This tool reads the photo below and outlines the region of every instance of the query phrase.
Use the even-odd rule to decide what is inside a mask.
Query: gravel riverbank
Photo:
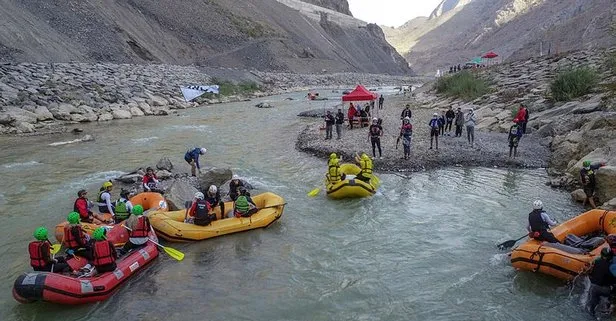
[[[379,111],[379,117],[383,119],[383,125],[384,135],[381,140],[383,155],[383,159],[374,159],[375,170],[384,172],[391,171],[400,172],[425,170],[448,166],[473,166],[496,167],[531,168],[546,167],[550,154],[549,148],[540,137],[533,135],[527,135],[522,138],[518,151],[518,157],[514,159],[508,157],[509,150],[506,133],[475,131],[475,145],[472,149],[466,140],[466,130],[461,138],[450,136],[439,136],[439,149],[430,150],[430,131],[428,123],[434,112],[442,112],[438,109],[412,107],[413,115],[411,122],[413,126],[413,134],[410,160],[404,160],[402,142],[396,147],[396,141],[399,134],[400,122],[399,117],[404,104],[415,102],[401,96],[386,97],[386,102],[383,110]],[[351,160],[355,152],[362,151],[372,154],[371,145],[369,141],[367,128],[349,130],[347,127],[343,131],[342,139],[324,140],[325,131],[320,129],[322,121],[308,126],[299,134],[295,147],[300,150],[325,159],[330,153],[335,152],[343,156],[343,160],[347,162]]]

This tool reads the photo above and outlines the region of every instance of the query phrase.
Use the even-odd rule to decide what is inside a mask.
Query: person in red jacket
[[[64,230],[63,245],[67,248],[66,253],[73,256],[77,255],[85,257],[91,259],[90,255],[91,249],[90,250],[91,245],[89,236],[85,233],[82,227],[79,223],[79,214],[75,212],[70,212],[67,218],[68,224],[64,226]]]
[[[144,192],[156,192],[157,190],[157,186],[159,183],[159,181],[157,177],[154,173],[154,172],[153,168],[149,167],[147,167],[146,171],[146,175],[144,175],[143,180],[143,184],[142,185],[144,189]]]
[[[139,248],[146,244],[148,240],[148,236],[151,229],[150,223],[148,217],[142,215],[144,210],[141,205],[135,205],[135,207],[133,208],[131,216],[125,221],[125,226],[130,232],[129,237],[129,241],[125,243],[124,247],[120,251],[121,255],[128,252],[132,249]]]
[[[529,117],[529,114],[527,109],[524,105],[520,105],[518,112],[514,118],[514,119],[518,119],[518,124],[521,128],[522,134],[526,134],[526,125],[528,121]]]
[[[353,129],[353,123],[354,117],[357,113],[357,110],[353,104],[351,102],[348,110],[347,116],[349,123],[350,129]]]
[[[30,259],[30,263],[34,271],[51,272],[57,273],[58,272],[66,272],[70,271],[70,267],[66,262],[64,257],[60,256],[56,257],[51,255],[51,247],[48,238],[48,230],[44,227],[40,227],[35,230],[33,235],[37,240],[29,243],[28,248]]]
[[[92,247],[92,262],[96,269],[97,273],[112,272],[117,268],[116,261],[118,256],[115,248],[112,242],[106,240],[106,231],[104,227],[99,227],[93,232],[92,237],[95,241]]]
[[[87,191],[84,189],[80,190],[77,192],[78,197],[74,203],[74,207],[73,211],[78,213],[80,217],[80,221],[85,223],[104,224],[104,220],[98,214],[94,214],[90,209],[91,205],[87,198]]]

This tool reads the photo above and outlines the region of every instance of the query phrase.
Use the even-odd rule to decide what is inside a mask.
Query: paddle
[[[155,241],[153,240],[148,237],[148,241],[149,241],[155,244],[160,247],[170,256],[175,259],[179,261],[183,260],[184,256],[184,253],[172,248],[163,246]],[[122,227],[126,228],[127,230],[132,231],[130,228],[122,224]]]
[[[308,193],[307,192],[307,196],[312,197],[313,197],[319,194],[319,193],[321,189],[322,188],[318,187],[312,190]]]
[[[275,205],[265,206],[267,207],[258,208],[258,210],[261,210],[271,208],[283,206],[284,206],[288,203],[285,202],[285,203]]]
[[[509,249],[510,248],[514,246],[516,242],[528,236],[528,234],[525,235],[515,240],[509,240],[498,245],[498,249],[503,250]]]
[[[60,251],[61,247],[61,244],[51,244],[50,250],[51,254],[55,255],[56,254]]]

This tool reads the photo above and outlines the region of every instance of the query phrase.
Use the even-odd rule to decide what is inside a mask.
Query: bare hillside
[[[435,10],[430,18],[403,26],[394,30],[385,28],[387,38],[408,61],[414,69],[426,73],[432,73],[437,69],[446,69],[452,64],[462,63],[490,50],[496,51],[505,59],[516,59],[572,50],[606,47],[615,43],[614,37],[610,35],[610,27],[613,23],[616,10],[616,2],[612,0],[496,0],[444,0]]]
[[[185,65],[192,64],[275,71],[309,72],[340,72],[349,71],[374,73],[407,74],[411,72],[406,62],[386,41],[382,30],[377,26],[368,25],[345,14],[294,0],[279,1],[271,0],[207,0],[185,1],[163,0],[72,0],[57,1],[36,0],[4,0],[0,10],[0,20],[4,22],[0,32],[0,60],[12,62],[68,62],[163,63]],[[341,5],[333,8],[344,11],[346,1],[338,1]],[[307,6],[300,11],[298,6]]]

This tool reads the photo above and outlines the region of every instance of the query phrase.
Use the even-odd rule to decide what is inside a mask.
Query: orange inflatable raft
[[[142,192],[129,199],[132,205],[143,205],[144,210],[153,209],[159,209],[156,211],[164,212],[168,211],[167,203],[163,196],[159,193],[149,192]],[[81,224],[84,231],[90,236],[94,230],[99,227],[105,227],[107,230],[106,238],[115,244],[118,245],[124,244],[128,239],[129,234],[125,228],[114,224],[102,225],[91,223],[82,223]],[[64,227],[68,224],[67,220],[56,225],[54,234],[57,241],[62,243],[64,236]],[[106,213],[102,214],[105,220],[111,220],[112,218],[111,214]]]
[[[616,212],[601,210],[591,210],[565,222],[550,230],[562,244],[542,242],[531,239],[514,249],[511,254],[511,264],[516,269],[542,273],[566,280],[571,279],[590,268],[592,262],[600,255],[601,249],[608,246],[603,237],[594,237],[587,240],[581,239],[582,236],[597,234],[616,234]]]

